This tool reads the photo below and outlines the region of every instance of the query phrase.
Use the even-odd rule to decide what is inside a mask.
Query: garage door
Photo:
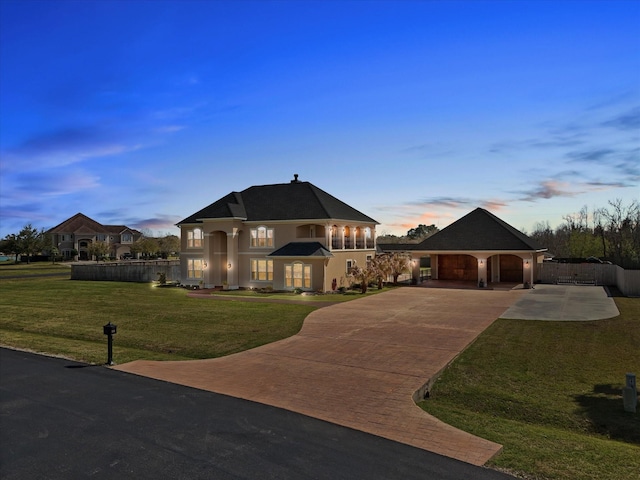
[[[438,255],[438,278],[442,280],[452,280],[477,281],[478,277],[478,269],[477,260],[475,257],[468,255]]]
[[[522,260],[520,257],[512,255],[500,255],[500,282],[523,282],[523,269]]]

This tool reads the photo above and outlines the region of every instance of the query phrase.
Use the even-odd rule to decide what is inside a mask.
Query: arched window
[[[273,228],[268,228],[263,226],[259,226],[259,227],[251,229],[251,247],[273,247],[274,243],[274,232]]]
[[[202,229],[196,228],[187,232],[187,247],[192,248],[201,248],[203,245],[203,239],[204,237]]]

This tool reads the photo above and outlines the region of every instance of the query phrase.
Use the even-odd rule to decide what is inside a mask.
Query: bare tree
[[[622,266],[628,265],[632,266],[640,264],[640,205],[638,200],[633,200],[630,204],[625,206],[620,198],[613,201],[609,201],[609,208],[605,207],[598,210],[602,223],[602,235],[607,243],[611,258],[614,262]]]

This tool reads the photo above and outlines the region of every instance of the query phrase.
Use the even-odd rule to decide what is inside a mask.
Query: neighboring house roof
[[[541,251],[546,249],[541,247],[532,239],[486,210],[481,208],[477,208],[471,212],[445,228],[415,246],[415,250],[438,251],[465,251],[532,250]]]
[[[140,234],[140,232],[123,225],[103,225],[87,216],[81,213],[78,213],[56,226],[48,230],[47,233],[58,233],[91,234],[99,233],[106,234],[119,235],[125,231],[129,231],[134,234]]]
[[[202,222],[203,219],[214,219],[237,218],[247,221],[269,221],[327,219],[346,220],[377,224],[378,222],[317,187],[309,182],[298,181],[297,176],[290,183],[256,186],[252,186],[240,192],[232,192],[206,207],[181,221],[177,225]]]
[[[274,257],[333,257],[333,254],[320,243],[318,242],[290,242],[267,256]]]

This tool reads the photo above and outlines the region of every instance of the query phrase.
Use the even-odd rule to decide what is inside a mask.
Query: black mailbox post
[[[113,358],[113,335],[117,333],[117,325],[113,324],[110,321],[108,324],[103,326],[103,333],[108,336],[108,356],[107,365],[114,365]]]

